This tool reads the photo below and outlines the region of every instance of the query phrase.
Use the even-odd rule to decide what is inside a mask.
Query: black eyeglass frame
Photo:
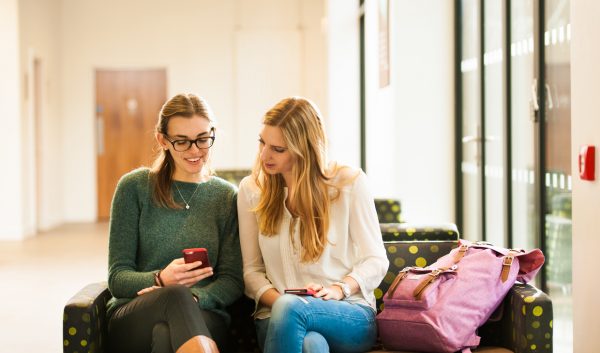
[[[167,141],[171,143],[176,152],[184,152],[188,150],[192,147],[192,144],[195,144],[198,149],[207,149],[213,146],[216,137],[215,133],[215,129],[216,128],[212,127],[209,132],[210,136],[201,136],[194,140],[186,139],[171,140],[167,134],[163,133],[163,135]],[[210,140],[208,147],[202,147],[197,144],[201,140]],[[180,150],[176,147],[176,143],[182,143],[187,142],[187,148]]]

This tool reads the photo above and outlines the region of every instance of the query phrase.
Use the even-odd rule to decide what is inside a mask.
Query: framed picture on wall
[[[389,0],[379,0],[378,8],[379,38],[379,87],[382,88],[388,86],[390,82],[390,66],[389,33]]]

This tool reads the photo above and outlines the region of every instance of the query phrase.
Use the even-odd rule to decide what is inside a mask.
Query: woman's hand
[[[137,292],[138,296],[140,296],[144,294],[148,293],[156,289],[162,288],[158,286],[151,286],[153,287],[148,287],[141,290]]]
[[[213,268],[209,267],[193,270],[195,268],[201,265],[201,261],[186,264],[183,258],[179,258],[174,260],[165,268],[160,272],[160,278],[164,286],[174,285],[178,284],[190,287],[202,280],[213,275]]]
[[[314,297],[319,298],[326,300],[331,300],[329,299],[338,300],[344,300],[344,295],[341,289],[337,286],[324,287],[323,285],[314,283],[309,283],[306,287],[315,291]]]

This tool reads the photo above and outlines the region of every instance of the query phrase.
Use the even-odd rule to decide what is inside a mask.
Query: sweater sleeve
[[[240,241],[242,249],[243,265],[243,271],[245,287],[245,294],[257,303],[264,292],[270,288],[275,288],[267,277],[264,263],[258,240],[259,234],[257,219],[255,213],[251,211],[252,207],[250,200],[251,191],[249,184],[254,182],[250,177],[246,177],[240,184],[240,188],[237,205],[238,209],[240,232]]]
[[[199,306],[204,309],[222,309],[231,304],[241,296],[243,291],[243,286],[241,256],[238,227],[237,206],[237,198],[234,190],[230,196],[228,202],[229,207],[223,210],[227,213],[225,225],[220,231],[219,254],[216,267],[214,269],[215,280],[209,284],[203,287],[195,286],[190,289],[194,295],[198,297]]]
[[[357,248],[360,249],[361,259],[354,266],[349,276],[355,279],[358,283],[364,298],[370,301],[374,301],[373,292],[378,286],[387,272],[389,264],[389,260],[387,259],[373,199],[368,189],[366,176],[362,170],[355,180],[353,189],[351,193],[349,220],[350,235]]]
[[[152,272],[138,272],[136,262],[139,237],[139,222],[141,209],[138,190],[139,178],[147,175],[135,172],[123,176],[118,184],[112,201],[109,231],[109,257],[108,286],[113,296],[117,298],[135,298],[139,290],[154,285],[154,276]]]

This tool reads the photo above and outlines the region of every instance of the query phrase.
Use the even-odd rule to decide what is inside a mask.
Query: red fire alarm
[[[595,146],[591,146],[587,145],[588,146],[582,146],[579,153],[579,172],[581,180],[587,180],[591,181],[595,180]]]

